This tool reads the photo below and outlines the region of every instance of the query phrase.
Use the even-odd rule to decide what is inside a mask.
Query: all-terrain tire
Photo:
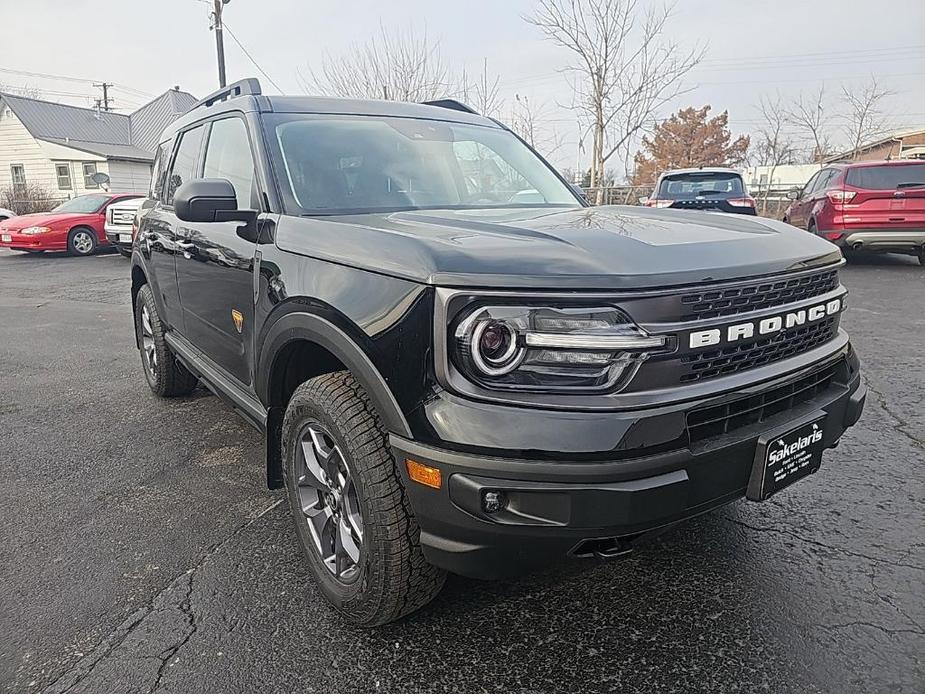
[[[387,433],[365,391],[349,372],[341,371],[314,378],[298,386],[288,404],[282,428],[283,471],[293,518],[302,548],[323,595],[350,623],[365,627],[378,626],[398,619],[424,606],[438,594],[445,581],[445,571],[426,563],[420,544],[420,532],[387,440]],[[345,585],[326,567],[313,539],[300,502],[298,487],[298,454],[306,428],[314,426],[325,429],[339,448],[355,486],[363,523],[363,535],[355,580]]]
[[[174,397],[187,395],[195,389],[199,379],[177,361],[165,339],[165,331],[157,311],[153,292],[148,284],[144,284],[137,294],[135,310],[136,332],[145,377],[152,391],[157,395],[163,397]]]

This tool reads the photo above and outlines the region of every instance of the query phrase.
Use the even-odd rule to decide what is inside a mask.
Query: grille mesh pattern
[[[815,274],[787,280],[783,279],[730,288],[712,290],[681,296],[682,320],[687,321],[736,315],[745,312],[780,306],[819,296],[837,288],[839,283],[837,270],[829,270]]]
[[[689,383],[738,372],[781,360],[817,347],[834,338],[837,331],[837,316],[831,316],[816,323],[783,331],[771,337],[748,343],[682,357],[681,362],[686,366],[686,371],[681,377],[681,383]]]
[[[839,364],[835,364],[800,379],[757,395],[736,400],[722,405],[694,410],[688,414],[687,421],[690,442],[694,443],[730,432],[743,427],[759,423],[775,415],[792,409],[798,405],[809,401],[826,390],[831,386]]]

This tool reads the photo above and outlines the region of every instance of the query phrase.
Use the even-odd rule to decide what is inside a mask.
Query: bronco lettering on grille
[[[796,311],[755,321],[741,323],[728,326],[724,330],[712,329],[692,332],[689,337],[689,348],[694,349],[703,348],[718,345],[722,343],[731,343],[757,336],[763,336],[772,334],[810,322],[815,322],[827,316],[836,314],[843,309],[843,303],[841,298],[836,298],[825,303]]]

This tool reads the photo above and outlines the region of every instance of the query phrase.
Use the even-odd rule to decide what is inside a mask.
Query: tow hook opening
[[[629,537],[609,538],[593,539],[585,540],[578,544],[572,552],[573,556],[581,558],[588,558],[595,557],[605,559],[614,558],[627,555],[634,551],[632,540],[639,536],[631,536]]]

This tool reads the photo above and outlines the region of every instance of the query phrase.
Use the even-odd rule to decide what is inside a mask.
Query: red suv
[[[925,162],[914,160],[865,162],[830,165],[816,173],[801,190],[792,192],[790,196],[793,201],[785,213],[784,221],[819,235],[840,246],[845,253],[865,251],[906,253],[917,256],[921,264],[925,266]]]
[[[67,250],[74,255],[90,255],[100,246],[109,245],[104,230],[105,214],[108,206],[114,202],[141,197],[137,194],[119,194],[102,193],[78,196],[60,205],[49,212],[15,216],[0,223],[0,246],[33,253],[48,250]]]

